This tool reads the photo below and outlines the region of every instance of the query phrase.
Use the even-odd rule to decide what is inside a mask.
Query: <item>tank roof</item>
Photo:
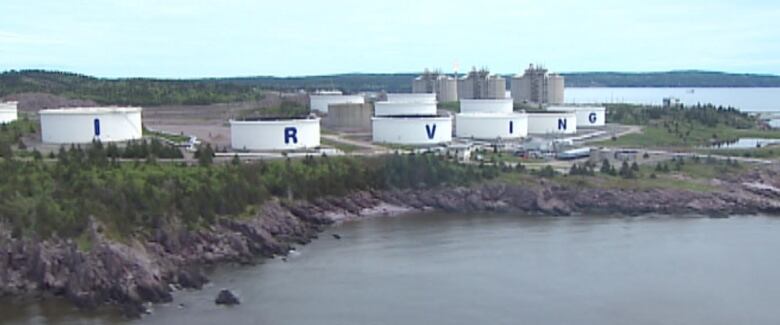
[[[111,106],[109,107],[79,107],[67,108],[45,109],[39,111],[39,115],[53,115],[76,114],[107,114],[126,113],[130,113],[141,112],[142,108],[138,107],[123,107]]]

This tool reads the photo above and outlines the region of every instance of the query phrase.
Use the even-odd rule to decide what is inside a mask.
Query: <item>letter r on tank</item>
[[[429,140],[433,140],[435,135],[436,129],[436,124],[430,125],[426,124],[426,130],[427,136]]]
[[[559,117],[558,122],[558,129],[561,130],[566,130],[567,128],[567,120],[565,119],[560,119]]]
[[[285,144],[289,144],[292,140],[293,145],[298,143],[297,134],[297,128],[293,127],[286,127],[284,130],[284,138]]]

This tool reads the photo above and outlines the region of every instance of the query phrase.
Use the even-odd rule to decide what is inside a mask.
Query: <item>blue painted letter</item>
[[[510,121],[509,124],[509,134],[513,134],[513,121]]]
[[[558,119],[558,129],[561,130],[566,130],[567,128],[567,120],[565,119]]]
[[[426,129],[427,135],[430,140],[434,139],[435,134],[436,130],[436,124],[433,124],[432,128],[430,125],[426,124]]]
[[[597,120],[597,116],[595,112],[591,112],[589,116],[589,121],[591,124],[595,124]]]
[[[95,118],[93,122],[94,126],[94,136],[96,136],[96,137],[100,136],[101,131],[100,128],[100,120],[97,118]]]
[[[285,144],[289,144],[292,139],[292,143],[296,144],[298,143],[297,134],[297,128],[293,127],[285,127],[284,132]]]

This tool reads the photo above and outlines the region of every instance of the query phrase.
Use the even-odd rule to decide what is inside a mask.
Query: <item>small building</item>
[[[312,149],[320,147],[320,119],[315,117],[302,117],[300,118],[265,118],[242,120],[230,120],[231,142],[231,147],[235,150],[258,151],[278,151]]]
[[[328,114],[323,118],[322,123],[324,127],[332,129],[362,131],[370,130],[371,126],[371,119],[373,112],[372,104],[366,103],[364,104],[334,104],[330,105]]]
[[[528,133],[535,135],[571,134],[577,133],[577,118],[575,112],[544,111],[527,112],[528,120]]]
[[[95,140],[103,142],[114,142],[141,139],[143,135],[143,130],[141,114],[142,109],[138,107],[89,107],[85,108],[70,108],[46,109],[39,111],[42,139],[44,143],[62,144],[71,143],[89,143]]]
[[[524,113],[513,113],[461,113],[456,115],[456,137],[487,140],[506,139],[518,139],[527,137],[528,133],[528,116]]]
[[[581,106],[568,105],[564,106],[551,106],[546,109],[549,111],[575,112],[577,119],[577,128],[596,128],[605,126],[606,122],[606,108],[602,106]]]
[[[6,124],[18,120],[18,102],[12,101],[10,102],[0,102],[0,124]]]
[[[452,116],[426,115],[411,115],[409,116],[379,116],[372,118],[372,129],[373,141],[379,143],[384,143],[410,145],[435,145],[447,143],[452,140]]]
[[[324,113],[328,113],[329,105],[340,104],[361,104],[365,103],[365,98],[361,95],[349,95],[326,93],[316,93],[310,95],[310,110]]]

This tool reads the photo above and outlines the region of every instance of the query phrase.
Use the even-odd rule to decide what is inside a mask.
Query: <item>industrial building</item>
[[[560,111],[575,112],[577,120],[577,128],[593,128],[605,126],[606,118],[606,108],[602,106],[577,106],[569,105],[567,106],[551,106],[546,109],[549,111]]]
[[[470,73],[458,80],[457,89],[459,99],[503,99],[506,95],[506,80],[502,77],[492,74],[486,69],[479,70],[473,69]]]
[[[18,102],[0,102],[0,124],[4,124],[12,122],[18,119]]]
[[[558,74],[548,73],[548,70],[541,66],[531,64],[525,71],[523,75],[518,75],[512,78],[511,87],[511,94],[515,103],[555,104],[559,105],[564,103],[564,89],[565,85],[564,78]]]
[[[388,102],[415,102],[436,103],[437,101],[436,94],[430,93],[387,93],[386,96]]]
[[[140,107],[89,107],[87,108],[71,108],[47,109],[39,111],[42,139],[44,143],[62,144],[69,143],[89,143],[95,140],[106,142],[128,141],[142,138],[143,131]]]
[[[361,104],[365,103],[365,98],[361,95],[344,95],[339,93],[327,92],[318,92],[310,95],[310,108],[312,111],[316,111],[324,113],[328,113],[328,109],[329,105],[340,104]]]
[[[460,138],[467,138],[491,140],[494,139],[517,139],[526,137],[528,134],[528,116],[524,113],[461,113],[456,115],[456,136]]]
[[[528,133],[534,135],[573,134],[577,132],[577,117],[575,112],[545,111],[527,112]]]
[[[431,72],[426,69],[423,73],[412,82],[412,93],[436,93],[436,101],[443,103],[458,101],[457,84],[457,79],[437,72]]]
[[[370,130],[371,126],[371,118],[373,114],[372,104],[366,103],[364,104],[333,104],[329,105],[328,114],[323,118],[322,123],[324,127],[332,129],[358,131]]]
[[[437,106],[436,102],[375,102],[374,115],[379,117],[386,116],[412,116],[416,115],[427,116],[437,115]]]
[[[320,147],[320,119],[315,117],[304,117],[300,118],[266,118],[246,120],[230,120],[231,146],[234,150],[265,151],[277,151],[310,149]]]
[[[398,116],[376,117],[372,118],[372,127],[373,141],[379,143],[385,143],[411,145],[435,145],[450,142],[452,139],[452,116],[422,115],[415,115],[413,116]]]
[[[507,114],[513,112],[513,103],[511,99],[490,99],[468,100],[465,99],[460,102],[460,113],[498,113]]]

